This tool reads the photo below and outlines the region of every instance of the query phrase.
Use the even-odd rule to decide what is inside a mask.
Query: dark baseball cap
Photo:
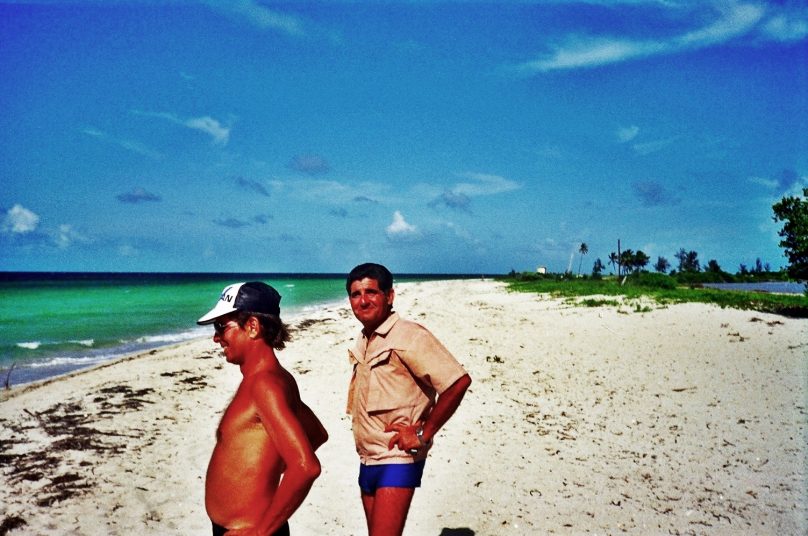
[[[198,320],[197,324],[204,325],[213,323],[218,318],[236,311],[270,314],[279,316],[281,296],[273,287],[265,283],[256,281],[232,284],[224,288],[215,307]]]

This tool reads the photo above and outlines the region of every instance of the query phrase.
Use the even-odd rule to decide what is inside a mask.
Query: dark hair
[[[281,320],[279,316],[263,313],[255,313],[243,311],[237,311],[235,318],[236,321],[242,329],[250,317],[256,317],[261,325],[263,333],[263,338],[267,345],[277,350],[281,350],[285,348],[285,343],[291,341],[291,337],[288,326]]]
[[[393,277],[390,271],[384,265],[373,263],[364,263],[353,268],[347,277],[346,284],[346,290],[350,295],[350,288],[353,282],[368,278],[378,281],[379,289],[386,293],[393,288]]]

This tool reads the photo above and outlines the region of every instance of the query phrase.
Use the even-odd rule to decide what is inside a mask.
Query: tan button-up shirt
[[[395,447],[387,449],[394,432],[383,432],[389,424],[401,422],[410,425],[425,417],[434,405],[436,397],[467,373],[464,369],[444,346],[423,326],[401,318],[394,312],[368,339],[362,334],[349,354],[353,370],[348,397],[348,413],[352,415],[352,426],[358,454],[362,463],[369,465],[388,463],[411,463],[426,458],[427,448],[413,456]]]

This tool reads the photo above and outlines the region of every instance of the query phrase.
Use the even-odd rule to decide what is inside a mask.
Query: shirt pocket
[[[385,350],[375,355],[368,360],[369,371],[367,401],[367,413],[378,412],[383,412],[402,408],[410,405],[409,394],[414,386],[414,381],[408,370],[403,365],[397,357],[394,350]]]

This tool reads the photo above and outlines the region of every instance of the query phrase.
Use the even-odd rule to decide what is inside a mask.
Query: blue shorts
[[[415,463],[370,465],[360,464],[359,479],[358,477],[359,486],[363,493],[370,495],[375,494],[376,489],[384,487],[415,488],[420,487],[426,459]]]

